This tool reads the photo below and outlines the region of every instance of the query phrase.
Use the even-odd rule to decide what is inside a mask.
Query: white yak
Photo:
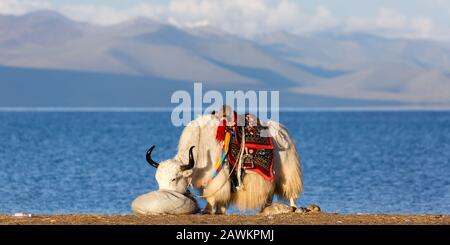
[[[190,122],[184,129],[180,138],[177,153],[172,159],[162,161],[160,164],[152,160],[151,156],[154,146],[151,147],[147,153],[147,160],[152,166],[157,168],[156,179],[160,189],[176,191],[180,193],[185,193],[188,187],[192,186],[202,191],[202,195],[208,203],[202,213],[217,214],[224,214],[228,205],[233,205],[240,210],[261,209],[271,205],[275,193],[279,198],[289,201],[292,208],[296,210],[296,201],[303,189],[301,162],[294,143],[285,127],[276,121],[269,121],[265,123],[273,140],[274,150],[274,181],[270,182],[255,172],[247,171],[242,180],[242,187],[233,193],[230,180],[230,164],[225,164],[217,176],[212,178],[216,170],[214,166],[222,150],[222,143],[216,140],[216,131],[221,119],[218,113],[204,115]]]

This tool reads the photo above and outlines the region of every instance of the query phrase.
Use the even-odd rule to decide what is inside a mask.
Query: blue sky
[[[56,10],[74,19],[104,25],[114,24],[141,16],[176,25],[189,27],[212,26],[236,34],[248,37],[252,37],[265,32],[286,31],[294,33],[308,33],[330,29],[337,29],[347,31],[363,31],[391,37],[450,39],[450,0],[320,0],[316,1],[304,0],[241,0],[166,0],[36,0],[0,0],[0,13],[7,14],[18,14],[44,8]]]

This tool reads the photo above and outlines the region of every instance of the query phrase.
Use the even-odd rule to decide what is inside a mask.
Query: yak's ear
[[[209,114],[213,117],[219,119],[221,118],[218,111],[214,110]]]

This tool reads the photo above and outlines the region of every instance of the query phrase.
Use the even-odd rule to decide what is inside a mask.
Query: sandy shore
[[[269,216],[257,215],[181,215],[177,216],[171,215],[147,216],[127,215],[105,215],[85,214],[63,215],[35,215],[30,218],[19,218],[8,215],[0,215],[0,225],[100,225],[173,225],[177,224],[186,225],[222,224],[251,225],[249,224],[268,225],[284,224],[289,225],[314,225],[318,224],[335,225],[345,225],[350,224],[363,225],[367,224],[380,225],[398,225],[402,224],[411,225],[450,225],[450,215],[434,215],[368,214],[345,214],[323,213],[298,214],[293,213],[291,214],[282,214]]]

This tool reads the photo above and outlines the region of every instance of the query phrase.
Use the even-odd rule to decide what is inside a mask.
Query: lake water
[[[150,168],[145,160],[145,153],[150,144],[157,145],[154,156],[156,160],[166,159],[174,155],[178,139],[182,129],[173,127],[170,122],[170,112],[0,112],[0,213],[28,212],[33,213],[131,213],[130,204],[136,196],[155,189],[154,169]],[[305,191],[297,203],[302,206],[315,203],[328,212],[353,213],[450,213],[450,112],[290,112],[280,114],[280,119],[288,128],[293,137],[302,156]]]

